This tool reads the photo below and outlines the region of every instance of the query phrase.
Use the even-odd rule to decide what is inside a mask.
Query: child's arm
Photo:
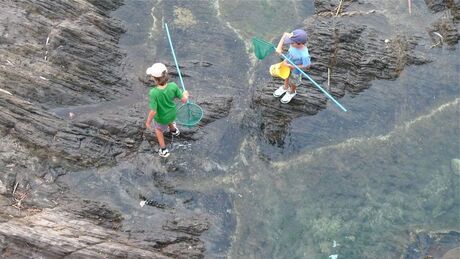
[[[285,32],[281,38],[276,49],[276,52],[280,54],[282,53],[282,48],[286,37],[291,37],[292,35],[291,33]]]
[[[148,115],[147,121],[146,121],[145,125],[147,129],[151,129],[152,128],[151,125],[152,120],[156,114],[156,111],[150,110],[149,114]]]

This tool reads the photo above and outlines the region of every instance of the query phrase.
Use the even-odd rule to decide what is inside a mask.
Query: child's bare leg
[[[163,134],[161,130],[157,129],[155,129],[155,133],[159,143],[161,149],[162,148],[166,148],[166,147]]]
[[[290,81],[289,82],[289,77],[285,79],[284,84],[284,89],[287,90],[289,89]]]

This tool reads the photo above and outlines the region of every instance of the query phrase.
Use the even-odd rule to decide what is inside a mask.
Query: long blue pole
[[[345,108],[336,100],[326,91],[318,84],[307,74],[302,70],[288,58],[282,53],[281,54],[282,56],[298,70],[318,88],[330,99],[339,106],[342,110],[346,112],[348,110]],[[275,50],[277,49],[273,46],[275,49]]]
[[[168,39],[171,49],[173,57],[180,80],[183,91],[185,91],[185,87],[181,74],[180,70],[176,57],[174,49],[171,38],[167,24],[168,23],[164,23],[164,24]]]

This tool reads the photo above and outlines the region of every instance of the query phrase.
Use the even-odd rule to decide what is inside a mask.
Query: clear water
[[[314,116],[298,118],[291,124],[283,148],[271,146],[241,127],[242,114],[250,111],[247,97],[237,101],[228,118],[214,123],[205,129],[206,138],[176,151],[178,158],[192,164],[188,159],[201,159],[202,167],[192,168],[186,176],[175,176],[176,188],[213,194],[223,191],[232,198],[236,226],[224,228],[232,241],[226,256],[233,258],[327,258],[335,253],[340,258],[399,258],[409,243],[409,232],[459,230],[460,220],[460,180],[451,167],[451,159],[460,158],[460,123],[459,50],[440,49],[424,50],[434,62],[426,65],[406,67],[399,78],[393,81],[374,81],[371,88],[354,97],[346,96],[339,101],[350,111],[345,114],[331,104],[327,109]],[[312,1],[273,1],[265,0],[217,1],[179,1],[170,1],[171,6],[188,8],[199,22],[214,20],[216,16],[234,31],[236,39],[248,40],[254,34],[273,39],[299,25],[314,12]],[[152,19],[158,12],[156,1],[128,1],[116,14],[127,22],[128,31],[121,42],[128,54],[130,65],[125,71],[135,78],[156,58],[171,58],[160,47],[164,47],[164,34],[152,25]],[[136,177],[121,169],[136,167],[139,160],[151,170],[164,170],[163,165],[144,155],[133,162],[128,161],[116,168],[100,170],[96,181],[75,175],[77,186],[84,186],[85,181],[98,182],[104,179],[97,192],[86,189],[82,190],[90,197],[100,197],[121,207],[124,213],[140,220],[146,213],[131,206],[137,198],[128,191],[142,182],[148,187],[146,176]],[[426,25],[424,1],[413,1],[413,14],[410,18],[402,1],[368,2],[369,7],[395,13],[388,15],[391,24],[404,24],[399,30],[418,30]],[[201,84],[203,76],[185,78],[193,91],[200,94],[223,90],[241,96],[248,96],[249,74],[244,66],[238,74],[218,75],[232,83],[218,82],[222,88],[215,89],[216,81]],[[181,52],[188,46],[182,42],[176,48],[180,60],[194,55],[202,60],[203,52]],[[228,44],[229,51],[238,48],[242,55],[234,59],[250,63],[250,58],[244,47]],[[189,35],[174,34],[172,38],[186,43]],[[193,10],[193,4],[212,7],[208,10]],[[209,258],[218,254],[216,248],[208,247]],[[120,185],[126,190],[126,195],[111,195],[118,192]],[[227,63],[218,61],[213,64],[218,69]],[[137,93],[142,94],[146,89],[139,85]],[[286,15],[294,7],[294,15]],[[219,168],[219,174],[212,171],[214,167]],[[189,73],[203,73],[192,69]]]

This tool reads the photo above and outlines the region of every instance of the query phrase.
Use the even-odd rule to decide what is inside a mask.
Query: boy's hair
[[[167,71],[163,71],[161,77],[153,77],[156,83],[156,84],[161,85],[162,85],[166,84],[169,80],[169,75]]]

